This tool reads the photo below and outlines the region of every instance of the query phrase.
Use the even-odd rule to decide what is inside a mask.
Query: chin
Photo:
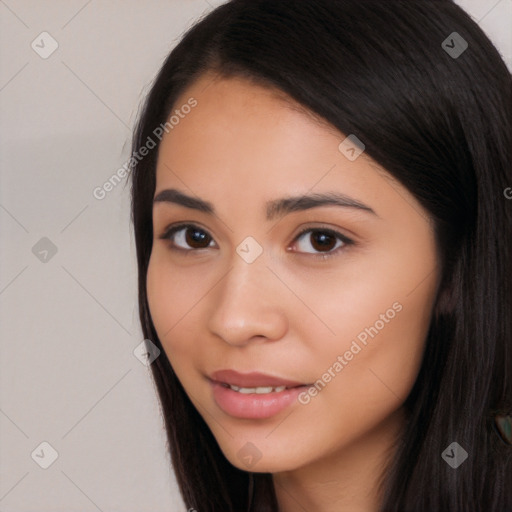
[[[304,465],[306,461],[300,458],[300,454],[293,453],[293,448],[280,441],[276,444],[267,442],[266,447],[258,447],[258,440],[253,441],[246,440],[234,443],[229,443],[229,446],[224,445],[220,447],[224,455],[231,464],[241,470],[256,473],[276,473],[294,470]]]

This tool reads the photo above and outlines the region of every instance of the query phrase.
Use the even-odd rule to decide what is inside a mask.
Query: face
[[[347,137],[271,91],[238,79],[219,79],[206,74],[175,103],[182,114],[163,137],[159,150],[153,220],[154,239],[147,277],[148,306],[160,341],[185,391],[213,433],[226,457],[240,469],[262,472],[288,471],[334,457],[363,443],[397,416],[418,374],[439,280],[434,234],[429,217],[412,195],[383,169],[349,142],[339,145]]]

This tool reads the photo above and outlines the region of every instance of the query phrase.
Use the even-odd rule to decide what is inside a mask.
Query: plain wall
[[[0,2],[0,227],[1,231],[0,282],[0,512],[61,511],[155,512],[184,510],[170,466],[159,405],[148,368],[132,354],[142,340],[137,313],[135,252],[129,217],[129,189],[123,181],[99,200],[93,194],[130,158],[130,134],[142,98],[165,56],[193,21],[222,2],[213,0],[89,1],[51,1],[7,0]],[[512,70],[512,0],[465,0],[460,2],[492,38]],[[42,57],[30,46],[33,40],[39,53],[49,52],[52,42],[42,31],[47,31],[59,46],[47,59]],[[40,443],[48,442],[59,455],[50,467],[42,469],[39,463],[51,460],[51,448]]]

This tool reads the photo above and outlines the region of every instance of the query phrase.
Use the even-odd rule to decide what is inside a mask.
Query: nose
[[[230,345],[242,347],[257,340],[264,341],[275,341],[281,339],[288,330],[288,322],[282,297],[283,292],[282,285],[271,270],[267,268],[262,256],[252,263],[247,263],[235,253],[231,268],[215,288],[215,294],[212,294],[212,308],[208,323],[209,330]]]

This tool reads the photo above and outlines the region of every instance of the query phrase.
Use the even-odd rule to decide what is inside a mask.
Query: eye
[[[342,234],[334,230],[325,228],[306,228],[297,235],[294,241],[294,245],[298,248],[291,249],[296,252],[311,254],[315,257],[319,257],[325,259],[338,253],[343,247],[353,244],[354,242]],[[170,227],[158,238],[170,241],[173,249],[189,252],[193,250],[205,249],[211,247],[215,247],[215,242],[208,232],[193,224],[182,224]]]
[[[295,239],[295,244],[298,248],[293,251],[298,252],[309,253],[324,259],[335,254],[344,247],[354,242],[342,234],[334,230],[322,228],[307,228],[300,233]]]
[[[171,227],[164,232],[165,233],[159,237],[162,239],[168,240],[172,243],[173,247],[182,250],[188,251],[192,249],[204,249],[215,245],[212,237],[204,230],[192,224],[183,224]]]

